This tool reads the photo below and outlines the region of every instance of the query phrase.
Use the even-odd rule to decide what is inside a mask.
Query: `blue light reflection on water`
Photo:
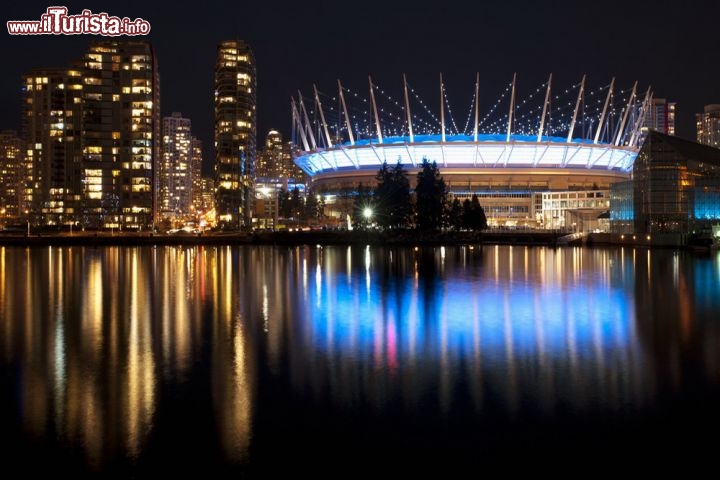
[[[348,354],[385,347],[407,353],[409,339],[422,342],[425,330],[419,327],[426,321],[438,323],[429,328],[443,327],[446,347],[461,347],[476,335],[482,335],[483,342],[493,349],[503,347],[507,342],[508,328],[517,352],[533,355],[541,348],[546,348],[551,355],[560,354],[566,346],[569,327],[578,348],[589,347],[600,329],[600,343],[611,341],[619,346],[627,346],[629,333],[633,320],[632,301],[619,289],[609,290],[602,286],[576,286],[568,288],[553,284],[545,288],[522,284],[499,287],[481,285],[471,279],[456,279],[450,288],[439,288],[431,292],[420,292],[410,281],[394,294],[394,305],[384,308],[382,287],[377,278],[372,279],[369,291],[360,281],[348,281],[339,273],[333,280],[325,276],[323,286],[310,285],[310,296],[319,298],[310,304],[310,315],[317,349],[337,349]],[[379,327],[385,329],[385,335],[378,336],[375,331]],[[396,343],[392,346],[386,345],[390,338]],[[396,311],[395,305],[402,306],[402,311]],[[382,339],[382,345],[376,345],[377,340]]]
[[[622,271],[613,274],[612,258],[587,251],[535,250],[528,256],[528,248],[487,247],[482,251],[472,251],[466,248],[448,249],[453,260],[446,263],[435,248],[413,253],[413,259],[402,258],[406,251],[354,249],[343,266],[328,260],[338,258],[332,248],[311,252],[303,260],[315,265],[315,282],[307,282],[309,301],[300,316],[300,328],[307,330],[308,349],[321,358],[314,365],[316,378],[326,369],[327,381],[339,391],[343,400],[368,390],[348,392],[348,378],[371,367],[379,381],[391,392],[400,388],[392,382],[403,376],[425,383],[428,390],[435,387],[436,379],[425,370],[437,368],[443,381],[462,388],[471,388],[478,408],[483,402],[477,376],[493,378],[494,388],[506,391],[506,410],[512,414],[521,396],[551,409],[561,400],[580,409],[597,402],[605,389],[613,393],[599,402],[611,410],[622,405],[641,406],[650,394],[648,384],[638,380],[647,373],[644,349],[636,338],[634,293],[626,288]],[[390,272],[377,268],[367,269],[367,264],[386,265],[405,261]],[[417,392],[403,390],[400,394],[412,403],[421,401]],[[381,395],[369,399],[382,404],[394,395]],[[438,400],[441,405],[449,402],[441,390]],[[624,259],[617,258],[614,264],[627,269]],[[619,274],[621,281],[611,281]]]

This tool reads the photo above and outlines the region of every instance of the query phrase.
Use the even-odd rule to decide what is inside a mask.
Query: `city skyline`
[[[668,97],[677,103],[677,135],[687,139],[695,138],[694,117],[707,104],[720,102],[717,54],[711,49],[713,13],[720,8],[708,1],[692,7],[677,7],[671,2],[660,2],[651,9],[611,2],[596,12],[574,4],[554,4],[552,8],[529,4],[431,8],[432,4],[393,5],[380,10],[369,2],[359,7],[321,4],[311,9],[293,5],[278,13],[272,5],[256,4],[212,8],[212,2],[199,12],[179,3],[173,11],[134,1],[95,7],[93,11],[148,20],[152,27],[151,34],[134,38],[151,42],[157,53],[162,89],[161,115],[166,116],[178,110],[193,121],[193,129],[205,145],[205,159],[211,159],[213,67],[217,45],[223,40],[235,38],[246,41],[256,54],[258,82],[258,137],[274,128],[289,138],[291,120],[289,98],[299,90],[308,91],[314,83],[330,94],[338,77],[351,88],[367,90],[364,80],[371,73],[376,84],[396,90],[403,72],[429,102],[435,98],[433,77],[440,71],[459,96],[450,100],[461,106],[470,101],[476,70],[481,74],[480,108],[492,103],[504,84],[518,71],[523,81],[519,89],[535,87],[551,72],[566,85],[577,81],[584,73],[597,78],[617,76],[626,85],[636,80],[651,85],[656,97]],[[0,83],[0,99],[5,108],[0,118],[0,128],[20,130],[20,79],[29,69],[64,66],[81,57],[95,36],[7,36],[0,45],[0,51],[10,67]],[[49,5],[29,1],[6,10],[6,21],[39,19]],[[69,13],[76,14],[91,6],[65,2]],[[658,35],[667,40],[661,48],[645,40]],[[213,161],[206,160],[203,171],[210,174]],[[518,17],[517,7],[528,14]]]

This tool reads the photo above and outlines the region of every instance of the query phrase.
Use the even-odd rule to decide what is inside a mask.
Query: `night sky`
[[[367,75],[372,74],[374,82],[400,98],[402,72],[426,101],[434,106],[439,72],[443,73],[451,102],[459,112],[465,111],[474,87],[475,71],[481,72],[481,108],[495,101],[502,89],[517,71],[519,88],[540,85],[552,71],[555,85],[569,86],[578,82],[584,72],[595,85],[605,85],[613,75],[621,88],[628,87],[637,79],[642,94],[649,84],[657,96],[678,102],[678,136],[693,139],[695,135],[694,116],[705,104],[720,103],[720,42],[717,32],[720,9],[718,0],[633,2],[627,1],[428,1],[287,2],[260,1],[212,2],[163,2],[162,6],[152,2],[131,0],[120,2],[52,2],[22,1],[3,5],[3,20],[38,20],[50,5],[65,5],[71,14],[79,14],[84,8],[120,17],[143,18],[151,23],[151,35],[136,38],[151,40],[157,52],[161,79],[161,107],[163,116],[177,110],[192,119],[194,133],[205,142],[206,168],[211,168],[213,71],[217,44],[224,39],[239,38],[249,42],[256,55],[258,82],[258,136],[261,142],[269,128],[276,128],[289,138],[291,122],[289,99],[299,89],[309,96],[314,82],[320,90],[334,95],[338,77],[348,88],[367,90]],[[21,75],[33,67],[66,66],[83,55],[93,36],[10,36],[5,26],[0,42],[3,73],[0,77],[0,129],[19,129]]]

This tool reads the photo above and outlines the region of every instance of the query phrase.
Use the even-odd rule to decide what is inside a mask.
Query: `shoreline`
[[[0,246],[154,246],[177,245],[354,245],[395,245],[399,246],[485,244],[506,244],[536,246],[555,246],[562,235],[554,232],[534,232],[530,231],[504,232],[453,232],[435,233],[409,231],[390,232],[342,231],[263,232],[247,233],[214,233],[173,235],[142,233],[76,233],[17,235],[0,235]]]
[[[22,234],[0,234],[0,246],[32,247],[38,246],[131,246],[274,245],[292,246],[297,245],[372,245],[397,246],[490,245],[544,246],[549,247],[574,246],[629,246],[649,248],[681,248],[698,251],[681,238],[656,236],[651,238],[602,233],[580,236],[554,231],[510,230],[488,230],[481,232],[420,232],[411,230],[383,232],[361,231],[325,231],[230,233],[216,232],[197,234],[175,234],[89,232],[33,234],[29,236]]]

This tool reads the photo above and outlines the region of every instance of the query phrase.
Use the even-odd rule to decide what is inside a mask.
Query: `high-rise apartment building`
[[[718,148],[720,148],[720,104],[712,104],[704,106],[704,112],[696,115],[697,138],[697,142],[706,145]]]
[[[24,216],[23,212],[26,207],[23,201],[23,191],[20,185],[24,185],[26,166],[24,162],[24,143],[15,131],[1,131],[0,136],[0,222],[5,224]]]
[[[265,140],[264,147],[258,154],[256,174],[256,178],[271,179],[290,179],[294,183],[303,182],[305,173],[293,163],[291,151],[292,146],[290,142],[283,142],[282,136],[277,130],[271,129],[268,133]]]
[[[234,228],[251,225],[253,198],[253,183],[256,155],[256,70],[253,52],[247,44],[240,40],[223,41],[218,47],[215,71],[215,140],[216,206],[219,223]]]
[[[270,130],[266,136],[263,148],[259,150],[257,154],[256,171],[256,178],[278,178],[282,176],[282,139],[280,133],[275,130]]]
[[[201,184],[201,202],[200,211],[207,212],[213,209],[215,205],[215,182],[214,178],[208,177],[202,177]]]
[[[28,169],[25,197],[34,222],[43,225],[73,223],[92,228],[123,228],[140,229],[152,225],[157,182],[155,175],[160,154],[159,79],[156,59],[150,43],[139,41],[104,40],[93,43],[81,61],[68,69],[37,69],[24,76],[24,110],[23,123]]]
[[[160,157],[160,99],[159,76],[156,58],[152,47],[148,42],[108,40],[93,43],[84,58],[83,95],[83,188],[84,213],[90,226],[141,228],[151,226],[155,220],[158,180],[154,173],[158,168]]]
[[[649,129],[669,135],[675,135],[675,124],[676,102],[669,102],[663,98],[653,98],[649,109],[645,116],[644,126]]]
[[[84,128],[83,107],[84,69],[80,66],[70,68],[36,69],[23,76],[24,99],[22,125],[26,156],[25,178],[18,187],[22,189],[20,213],[29,218],[33,223],[43,225],[60,225],[78,221],[83,203],[83,184],[81,176],[84,154],[81,132]]]
[[[192,161],[192,146],[193,138],[191,134],[191,119],[183,118],[180,113],[175,112],[169,117],[163,118],[162,131],[162,158],[158,173],[159,181],[158,202],[160,210],[159,214],[161,218],[178,218],[190,214],[192,202],[192,186],[193,182]]]
[[[195,137],[192,137],[191,142],[191,190],[192,206],[195,212],[205,211],[204,204],[202,197],[203,193],[202,176],[203,155],[202,152],[202,141]]]

